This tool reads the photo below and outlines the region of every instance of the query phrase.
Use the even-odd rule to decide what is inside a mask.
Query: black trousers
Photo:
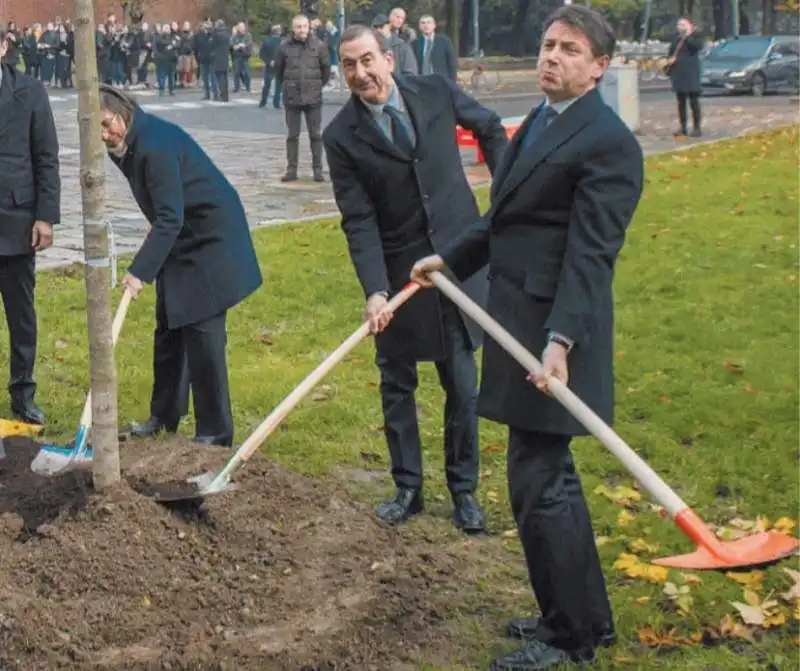
[[[612,626],[612,615],[594,537],[590,515],[569,445],[571,438],[566,436],[532,432],[510,427],[507,460],[507,475],[511,505],[524,551],[531,584],[541,612],[541,622],[537,630],[537,638],[553,646],[568,650],[580,650],[592,647],[592,629]]]
[[[217,71],[214,73],[217,79],[219,91],[219,99],[226,102],[229,101],[229,90],[228,71],[227,70],[223,71]]]
[[[226,358],[226,311],[209,319],[176,329],[168,329],[163,291],[157,286],[156,317],[156,328],[154,336],[154,381],[151,402],[151,414],[167,424],[176,423],[188,412],[188,394],[191,387],[196,424],[195,436],[211,438],[215,444],[229,446],[233,445],[233,423],[229,391]]]
[[[467,333],[460,315],[448,301],[444,316],[444,329],[447,352],[446,358],[435,363],[441,385],[446,395],[444,414],[444,444],[447,484],[452,495],[474,491],[477,487],[479,475],[479,442],[477,413],[477,370]],[[423,480],[421,446],[414,393],[418,385],[417,362],[412,358],[389,358],[379,355],[375,358],[381,374],[380,390],[383,409],[385,433],[391,460],[391,472],[396,486],[421,489]]]
[[[693,125],[693,129],[700,129],[701,125],[701,111],[698,93],[677,93],[678,112],[681,129],[686,133],[688,120],[687,115],[687,100],[691,109]]]
[[[35,268],[35,254],[0,256],[0,291],[4,307],[9,334],[10,348],[10,376],[8,388],[13,406],[18,406],[34,399],[36,388],[33,376],[37,349],[37,320],[34,295],[36,279]]]
[[[322,103],[314,105],[298,106],[285,105],[285,120],[287,128],[286,146],[287,150],[287,168],[289,172],[296,172],[298,167],[299,153],[299,138],[301,127],[301,120],[304,115],[309,138],[312,157],[312,169],[316,171],[322,171],[323,146],[322,137]]]

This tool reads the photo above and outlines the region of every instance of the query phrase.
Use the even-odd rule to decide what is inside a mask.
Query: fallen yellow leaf
[[[624,486],[617,486],[612,489],[601,483],[592,491],[596,494],[601,495],[613,502],[626,507],[632,506],[634,502],[640,501],[642,497],[639,492],[632,488]]]
[[[641,596],[643,597],[638,597],[635,602],[641,605],[645,605],[649,603],[650,599],[650,597],[646,596]]]
[[[750,590],[758,590],[762,589],[765,572],[761,571],[754,571],[752,572],[726,572],[725,576],[743,585]]]
[[[626,526],[627,524],[635,519],[633,515],[626,510],[622,510],[618,515],[617,522],[619,526]]]
[[[643,579],[649,582],[658,583],[662,583],[666,581],[669,575],[668,568],[657,566],[641,562],[636,555],[626,553],[622,553],[614,563],[613,568],[622,571],[630,577]]]
[[[657,552],[659,548],[659,544],[655,543],[649,543],[642,539],[634,539],[629,545],[631,552],[647,553],[651,554]]]
[[[596,547],[600,547],[606,544],[612,540],[610,537],[606,536],[597,536],[595,539]]]
[[[793,519],[786,517],[782,517],[777,520],[773,526],[773,529],[782,533],[789,533],[796,527],[796,523]]]
[[[680,574],[685,584],[703,584],[702,579],[698,576],[693,574],[683,573]]]

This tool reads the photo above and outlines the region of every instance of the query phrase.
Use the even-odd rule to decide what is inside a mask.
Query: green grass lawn
[[[787,517],[796,522],[798,510],[798,160],[797,127],[648,159],[646,190],[618,267],[616,285],[618,431],[710,524],[727,527],[727,534]],[[582,439],[573,446],[593,512],[621,641],[603,654],[601,668],[707,670],[786,669],[796,657],[799,613],[777,597],[792,585],[784,566],[797,567],[796,559],[743,578],[759,600],[777,599],[779,605],[766,615],[771,627],[733,628],[742,623],[732,602],[746,601],[745,585],[720,573],[702,573],[701,584],[677,571],[634,578],[613,565],[623,552],[640,558],[689,552],[693,546],[638,493],[621,465],[594,439]],[[282,226],[254,233],[265,279],[262,290],[230,314],[229,359],[238,443],[331,351],[358,327],[363,303],[337,220]],[[486,422],[482,424],[482,483],[479,491],[493,536],[466,542],[449,524],[441,443],[442,397],[432,365],[423,364],[418,398],[425,450],[428,497],[440,513],[412,520],[409,533],[439,537],[443,546],[473,556],[474,573],[466,577],[462,597],[447,625],[460,656],[450,660],[431,650],[429,669],[484,668],[491,657],[514,644],[503,639],[503,623],[532,606],[517,538],[513,534],[505,483],[504,429]],[[321,391],[298,408],[263,448],[270,457],[303,472],[345,479],[355,495],[372,504],[391,490],[384,479],[365,484],[347,475],[388,468],[372,345],[367,341],[331,374]],[[50,420],[49,433],[66,441],[74,430],[84,401],[88,376],[84,288],[80,269],[40,273],[37,291],[40,318],[39,399]],[[147,417],[149,404],[154,293],[150,287],[131,308],[118,347],[120,423]],[[723,629],[718,646],[694,643],[702,635],[710,642]],[[675,599],[665,593],[665,578],[676,587]]]

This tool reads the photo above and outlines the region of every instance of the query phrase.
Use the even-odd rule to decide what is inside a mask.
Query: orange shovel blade
[[[706,547],[702,546],[692,553],[653,560],[653,564],[682,569],[727,569],[758,566],[774,562],[792,555],[800,544],[797,539],[776,531],[768,531],[751,535],[732,541],[719,543],[720,552],[716,553]]]

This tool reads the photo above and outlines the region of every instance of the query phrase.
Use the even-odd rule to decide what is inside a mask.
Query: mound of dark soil
[[[230,455],[229,450],[201,447],[182,440],[123,443],[121,458],[125,483],[100,496],[92,490],[90,472],[79,471],[48,478],[32,473],[30,463],[40,446],[26,439],[5,439],[6,456],[0,460],[0,668],[4,671],[52,671],[56,669],[273,670],[393,669],[413,660],[419,648],[428,644],[440,617],[441,594],[459,573],[458,560],[433,544],[408,544],[397,531],[384,528],[336,486],[298,475],[256,456],[235,477],[239,488],[194,505],[166,506],[147,497],[141,483],[167,483],[208,470],[216,471]]]

